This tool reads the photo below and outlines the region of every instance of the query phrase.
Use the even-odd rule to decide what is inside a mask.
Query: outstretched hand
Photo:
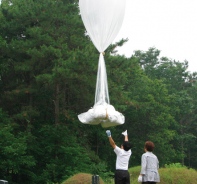
[[[129,135],[127,133],[127,130],[125,130],[125,131],[121,133],[125,136]]]
[[[109,130],[107,130],[106,133],[108,137],[111,137],[111,131]]]

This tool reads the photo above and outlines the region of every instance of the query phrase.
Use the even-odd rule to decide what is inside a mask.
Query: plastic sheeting
[[[104,58],[102,54],[100,54],[98,69],[97,76],[96,90],[95,99],[95,103],[93,107],[86,112],[79,115],[78,116],[79,119],[82,123],[87,124],[96,125],[101,124],[102,127],[105,128],[112,126],[114,126],[124,124],[125,120],[125,118],[122,114],[115,110],[115,109],[109,102],[108,88],[107,81],[106,69],[105,67]]]
[[[107,75],[103,53],[116,37],[122,25],[124,17],[126,0],[79,0],[79,4],[80,12],[82,19],[88,34],[94,45],[100,53],[98,67],[96,87],[95,98],[94,106],[84,113],[77,115],[80,121],[85,124],[89,124],[96,125],[101,124],[101,126],[106,128],[112,126],[124,124],[125,118],[121,113],[115,110],[115,109],[110,103],[108,90]]]

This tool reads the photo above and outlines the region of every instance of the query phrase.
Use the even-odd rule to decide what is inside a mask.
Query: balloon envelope
[[[122,25],[124,17],[126,0],[79,0],[79,4],[80,12],[82,19],[88,34],[90,37],[93,43],[99,52],[104,52],[106,49],[113,41],[117,35]]]

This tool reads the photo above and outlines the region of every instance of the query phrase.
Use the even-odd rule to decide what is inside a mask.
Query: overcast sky
[[[115,40],[116,41],[122,38],[128,38],[129,40],[119,51],[120,54],[124,54],[127,56],[131,56],[134,50],[138,50],[147,51],[149,47],[154,47],[162,51],[161,52],[160,57],[165,56],[172,59],[182,62],[186,59],[189,63],[189,71],[197,71],[197,0],[126,0],[127,2],[125,16],[123,24],[119,33]]]

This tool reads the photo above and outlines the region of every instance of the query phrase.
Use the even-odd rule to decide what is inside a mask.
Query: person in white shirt
[[[152,152],[154,149],[154,143],[150,141],[146,141],[145,144],[144,148],[145,152],[142,156],[141,159],[141,171],[139,176],[138,179],[139,182],[142,182],[142,184],[157,184],[155,183],[160,182],[160,177],[158,172],[159,166],[159,162],[157,156],[152,153]]]
[[[127,130],[121,134],[125,135],[124,136],[124,140],[121,146],[122,147],[118,147],[115,143],[111,136],[111,134],[110,130],[107,130],[106,132],[109,139],[110,144],[114,149],[114,151],[117,157],[116,158],[116,163],[115,180],[115,184],[130,184],[130,175],[128,171],[129,161],[131,154],[132,154],[131,149],[131,143],[128,142],[128,137]]]

